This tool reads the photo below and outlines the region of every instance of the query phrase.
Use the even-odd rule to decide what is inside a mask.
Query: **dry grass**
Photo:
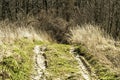
[[[32,40],[33,40],[48,41],[46,42],[51,41],[53,41],[49,35],[48,33],[47,35],[47,32],[39,30],[36,31],[32,25],[27,25],[23,23],[22,24],[14,23],[10,23],[7,21],[1,21],[0,24],[0,43],[10,42],[14,42],[14,41],[19,39],[26,38]]]
[[[90,48],[91,49],[92,48],[97,49],[97,46],[100,46],[101,44],[101,47],[98,47],[100,48],[106,45],[108,48],[108,46],[114,48],[112,47],[116,48],[113,46],[115,41],[107,35],[105,35],[105,33],[100,29],[98,28],[100,27],[89,25],[85,25],[81,27],[79,26],[78,26],[73,29],[71,29],[71,33],[72,33],[71,39],[72,43],[81,43],[87,45],[89,49]]]
[[[119,41],[117,42],[111,37],[104,32],[104,30],[101,30],[98,26],[94,26],[89,24],[88,26],[87,24],[83,26],[82,27],[78,26],[70,30],[72,35],[70,39],[71,43],[83,44],[87,47],[90,52],[91,53],[99,59],[99,61],[106,65],[112,69],[112,68],[120,71],[120,63],[119,65],[120,61],[120,50]]]

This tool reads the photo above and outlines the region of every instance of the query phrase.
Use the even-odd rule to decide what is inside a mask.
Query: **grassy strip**
[[[78,54],[84,57],[85,57],[85,58],[90,64],[94,69],[95,71],[96,76],[97,75],[100,80],[119,80],[117,75],[113,72],[110,71],[110,70],[100,63],[96,56],[91,55],[88,51],[84,46],[76,46],[76,50]]]
[[[49,44],[48,46],[48,50],[46,52],[48,65],[47,72],[47,76],[46,74],[47,80],[54,80],[58,79],[67,80],[77,80],[82,79],[81,74],[79,72],[78,64],[76,60],[75,60],[73,55],[69,53],[70,45],[56,44]]]

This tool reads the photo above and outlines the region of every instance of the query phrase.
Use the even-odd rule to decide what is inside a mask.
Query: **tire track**
[[[35,53],[34,58],[33,59],[35,64],[34,65],[34,71],[35,71],[32,75],[32,77],[31,75],[32,80],[46,80],[44,74],[46,67],[47,67],[46,62],[46,58],[45,53],[46,47],[41,47],[43,46],[36,45],[34,48],[33,52]]]
[[[70,50],[70,53],[72,53],[77,61],[79,65],[79,69],[81,74],[85,80],[96,80],[96,76],[93,71],[92,71],[90,66],[88,62],[86,61],[84,57],[79,55],[76,51],[75,53],[75,48],[72,47]]]

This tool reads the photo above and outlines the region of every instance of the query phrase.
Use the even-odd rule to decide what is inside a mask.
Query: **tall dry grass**
[[[92,48],[96,49],[99,48],[99,49],[104,47],[108,47],[114,49],[116,48],[114,44],[115,44],[115,43],[114,39],[105,33],[104,30],[100,29],[98,26],[94,26],[89,24],[87,26],[87,24],[82,26],[80,26],[82,27],[78,26],[70,30],[72,34],[71,38],[70,39],[72,43],[81,43],[87,45],[89,49],[90,48],[91,49]]]
[[[3,21],[0,21],[0,41],[3,42],[11,42],[17,39],[26,38],[30,39],[34,39],[44,41],[58,42],[61,43],[67,43],[67,38],[69,37],[65,34],[68,32],[68,27],[72,26],[71,25],[71,24],[64,20],[64,19],[56,17],[56,18],[48,14],[47,15],[44,11],[35,16],[31,15],[26,16],[26,18],[23,14],[23,16],[19,15],[17,21],[11,22],[8,20],[7,19]]]
[[[16,40],[20,39],[25,38],[32,40],[36,40],[45,41],[49,42],[50,41],[54,41],[52,39],[46,31],[39,30],[35,30],[33,26],[31,25],[26,25],[24,22],[20,24],[16,23],[12,23],[8,21],[1,21],[0,24],[0,44],[8,42],[10,42],[10,43],[15,41]]]
[[[119,41],[115,41],[112,37],[105,33],[105,31],[101,29],[100,28],[99,26],[95,26],[88,24],[84,24],[86,25],[80,26],[78,24],[78,26],[71,29],[70,30],[71,34],[72,34],[70,38],[70,42],[72,43],[83,44],[87,47],[90,53],[98,58],[100,62],[109,67],[112,69],[116,70],[117,71],[119,70],[120,72],[120,44],[119,46],[120,42]]]

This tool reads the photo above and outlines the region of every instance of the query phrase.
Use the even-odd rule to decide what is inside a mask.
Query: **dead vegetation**
[[[51,36],[50,38],[49,33],[48,35],[45,31],[39,30],[36,31],[34,27],[31,25],[26,25],[25,23],[21,23],[20,25],[17,23],[10,23],[7,21],[4,21],[0,22],[0,39],[1,45],[3,43],[10,42],[8,43],[14,42],[14,41],[19,39],[26,38],[32,40],[48,41],[52,41]]]

